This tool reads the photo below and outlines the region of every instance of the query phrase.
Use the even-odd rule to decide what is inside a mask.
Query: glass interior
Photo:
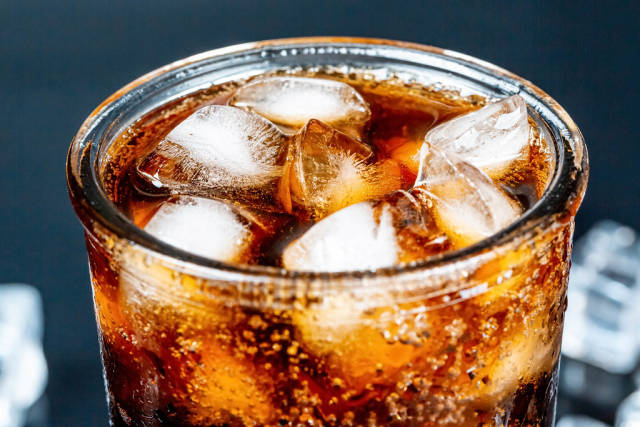
[[[378,277],[423,274],[428,270],[450,268],[503,246],[513,245],[549,226],[560,217],[574,214],[583,195],[587,173],[587,156],[581,134],[573,122],[559,105],[538,88],[508,72],[485,62],[453,52],[430,47],[383,40],[331,38],[303,38],[246,44],[208,52],[174,63],[146,75],[118,91],[97,108],[85,122],[72,143],[68,161],[68,177],[72,200],[89,233],[95,233],[97,226],[117,240],[122,239],[139,246],[141,250],[166,260],[172,268],[185,269],[206,277],[254,281],[269,278],[288,286],[300,279],[325,281],[333,278],[374,280]],[[200,257],[172,247],[152,237],[137,227],[115,207],[106,195],[99,178],[101,163],[114,139],[137,120],[169,103],[216,85],[279,69],[302,67],[308,69],[334,67],[345,74],[352,70],[366,70],[382,80],[394,76],[407,82],[456,88],[462,95],[477,94],[489,98],[501,98],[518,93],[528,103],[531,115],[550,141],[556,156],[556,170],[543,197],[516,222],[488,239],[457,251],[441,254],[419,262],[377,270],[340,273],[311,273],[287,271],[273,267],[231,265]]]

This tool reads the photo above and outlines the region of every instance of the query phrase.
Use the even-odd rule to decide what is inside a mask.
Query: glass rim
[[[575,215],[585,191],[588,174],[588,153],[580,130],[563,108],[551,97],[532,83],[510,72],[490,63],[458,52],[420,44],[382,39],[351,37],[304,37],[270,40],[233,45],[197,54],[161,67],[142,76],[117,91],[100,104],[84,122],[71,142],[67,158],[67,181],[70,195],[76,208],[120,238],[124,238],[157,256],[179,262],[192,268],[224,275],[227,280],[249,280],[272,279],[309,280],[356,279],[384,277],[399,277],[405,274],[427,271],[443,266],[457,263],[514,241],[535,229],[549,227],[559,218]],[[97,169],[99,149],[110,124],[107,120],[131,102],[141,101],[143,91],[162,90],[162,78],[173,77],[174,82],[184,76],[184,70],[210,60],[276,49],[285,53],[294,49],[298,50],[303,46],[318,49],[333,48],[338,55],[345,49],[352,54],[360,49],[375,48],[390,48],[397,58],[404,52],[442,60],[462,71],[475,72],[498,81],[509,94],[519,93],[549,128],[556,154],[555,169],[542,197],[513,223],[494,234],[470,246],[436,255],[423,260],[376,269],[332,272],[292,271],[270,266],[229,264],[193,254],[170,245],[152,236],[137,226],[120,211],[104,192]],[[78,212],[86,231],[93,235],[93,231]],[[394,56],[386,56],[390,61]]]

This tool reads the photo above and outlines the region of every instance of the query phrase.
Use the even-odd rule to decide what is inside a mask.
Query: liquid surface
[[[543,194],[553,166],[550,150],[522,100],[516,96],[502,100],[487,100],[478,96],[460,97],[455,90],[439,90],[406,84],[394,79],[381,82],[356,75],[346,76],[318,73],[305,76],[277,75],[261,76],[208,90],[177,102],[139,122],[111,147],[110,161],[103,165],[103,179],[109,195],[137,226],[173,246],[208,258],[231,263],[277,266],[293,270],[334,271],[374,269],[414,261],[476,243],[511,223]]]

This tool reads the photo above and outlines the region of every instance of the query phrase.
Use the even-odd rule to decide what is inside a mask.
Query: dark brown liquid
[[[549,426],[553,423],[557,364],[565,303],[565,288],[572,224],[538,234],[534,240],[490,258],[436,296],[407,298],[402,304],[390,297],[382,303],[360,300],[350,293],[304,295],[286,307],[277,307],[251,296],[224,303],[224,283],[209,284],[187,272],[173,271],[152,260],[136,263],[136,251],[88,236],[87,241],[112,423],[116,426],[478,426]],[[426,131],[438,123],[481,106],[484,100],[389,82],[375,83],[341,76],[360,91],[371,107],[372,118],[364,140],[374,148],[376,162],[404,158],[418,147]],[[137,181],[135,167],[174,126],[203,104],[224,104],[236,86],[232,84],[180,100],[146,117],[116,142],[101,170],[106,190],[114,202],[139,226],[144,226],[169,196],[155,193]],[[500,184],[526,209],[540,197],[550,171],[543,143],[538,144],[526,164],[504,176]],[[278,266],[282,248],[312,224],[310,218],[294,213],[277,213],[271,234],[257,250],[252,262]],[[410,188],[416,177],[410,167],[401,164],[399,188]],[[472,287],[485,289],[470,295],[458,290]],[[228,282],[231,295],[241,284]],[[264,283],[264,293],[270,295],[270,283]],[[449,250],[445,244],[433,252]]]

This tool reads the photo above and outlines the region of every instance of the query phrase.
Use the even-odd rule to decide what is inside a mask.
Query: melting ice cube
[[[637,308],[640,304],[640,235],[629,227],[607,219],[597,223],[581,238],[575,244],[575,249],[572,255],[572,264],[568,290],[569,303],[566,312],[562,351],[564,356],[568,356],[578,362],[595,367],[612,378],[630,374],[637,366],[640,359],[640,338],[636,328],[640,318]]]
[[[19,284],[0,284],[0,427],[15,427],[22,426],[26,421],[29,408],[35,403],[44,391],[47,381],[47,366],[41,343],[43,326],[41,297],[37,290],[31,286]]]
[[[283,263],[286,268],[292,270],[333,271],[340,271],[358,269],[374,269],[381,266],[394,265],[397,261],[397,244],[391,216],[389,210],[383,210],[378,222],[375,220],[373,207],[367,201],[346,208],[337,212],[316,224],[299,239],[287,248],[283,255]]]
[[[302,207],[317,219],[323,217],[346,206],[377,197],[400,187],[400,178],[399,167],[390,162],[374,164],[370,161],[373,155],[372,148],[334,129],[321,121],[312,119],[293,137],[288,154],[285,176],[281,184],[286,187],[281,192],[285,198],[292,198],[282,203],[286,206],[292,203]]]
[[[527,107],[525,101],[517,94],[498,102],[489,104],[478,110],[454,118],[439,125],[427,132],[424,140],[448,153],[454,153],[461,159],[480,169],[492,177],[500,176],[515,160],[523,159],[528,155],[530,127],[528,121]]]
[[[369,119],[371,114],[367,103],[355,89],[344,83],[336,81],[316,78],[290,77],[271,77],[257,80],[239,88],[228,104],[256,112],[287,130],[296,130],[302,127],[311,119],[318,119],[355,138],[360,138],[362,130]]]
[[[422,258],[447,249],[449,241],[439,233],[429,218],[422,200],[411,193],[400,190],[374,201],[368,201],[349,206],[327,217],[313,226],[301,237],[286,248],[283,254],[283,263],[286,268],[292,270],[317,271],[342,271],[375,269]]]
[[[230,205],[216,200],[186,196],[176,198],[162,205],[146,225],[144,229],[153,236],[169,244],[189,252],[202,256],[221,261],[234,262],[247,262],[250,255],[250,249],[255,240],[255,236],[251,229],[252,221]]]
[[[493,183],[491,179],[480,170],[451,153],[447,153],[425,141],[421,150],[420,171],[415,184],[416,190],[425,192],[432,202],[432,212],[440,229],[446,233],[456,246],[460,247],[469,245],[490,236],[516,219],[520,212],[518,205]]]
[[[236,196],[240,194],[255,199],[263,198],[267,199],[276,180],[281,176],[286,148],[285,137],[276,126],[258,115],[233,107],[214,105],[201,108],[173,129],[143,161],[138,166],[139,177],[151,186],[178,194],[187,194],[199,196]]]

